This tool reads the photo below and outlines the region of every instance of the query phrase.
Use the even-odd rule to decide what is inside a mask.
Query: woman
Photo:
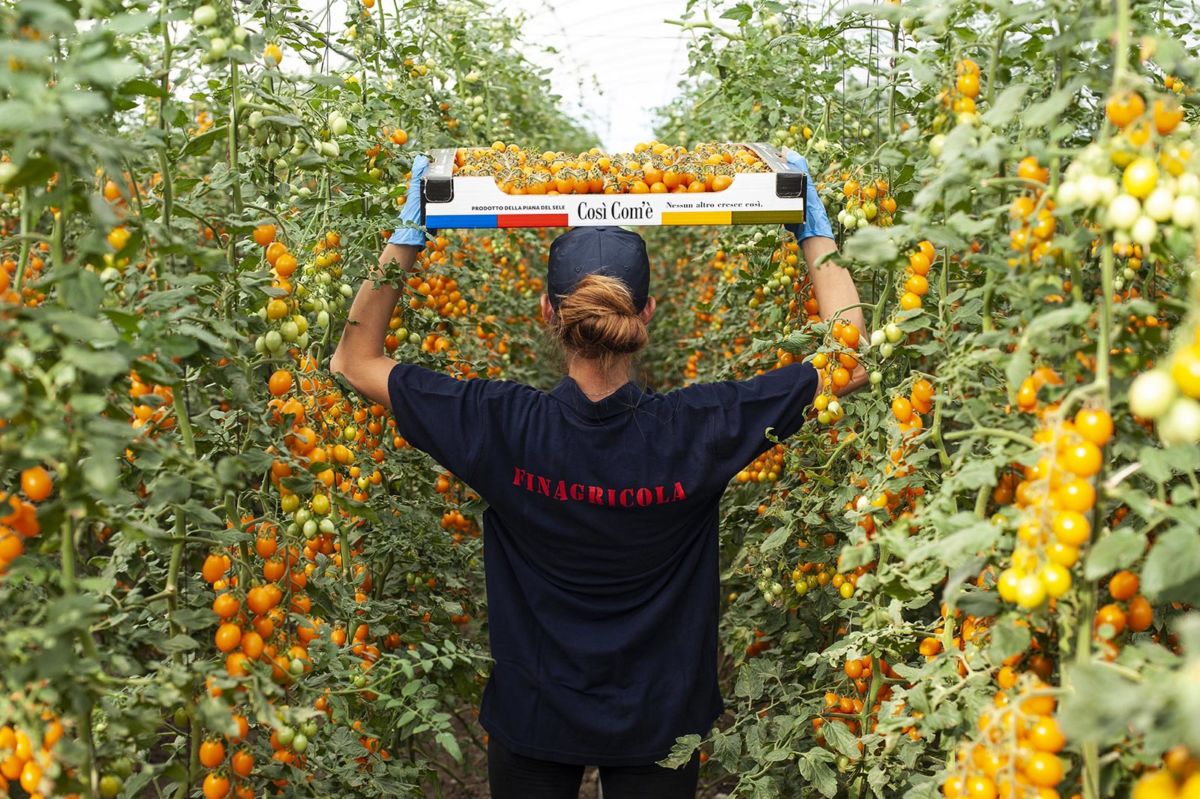
[[[484,514],[484,548],[493,670],[483,697],[480,722],[489,731],[489,778],[493,799],[576,798],[585,765],[598,765],[605,799],[693,797],[697,786],[698,756],[680,770],[657,767],[680,735],[707,733],[723,707],[717,684],[718,560],[718,504],[732,476],[770,446],[766,430],[783,439],[798,430],[821,381],[812,365],[797,363],[745,381],[700,384],[659,395],[629,381],[632,356],[645,345],[656,304],[649,292],[649,262],[641,236],[618,228],[576,228],[556,238],[550,249],[543,319],[566,353],[567,375],[550,393],[510,381],[461,380],[385,357],[383,343],[400,288],[367,280],[359,290],[331,366],[368,398],[392,407],[399,433],[473,488],[490,506]],[[806,226],[797,232],[822,310],[857,306],[857,290],[845,269],[817,261],[835,250],[826,213],[810,187]],[[414,225],[397,230],[379,261],[411,270],[425,235]],[[419,219],[419,158],[402,220]],[[857,307],[843,316],[863,329]],[[863,384],[861,369],[847,389]],[[794,164],[808,170],[800,156],[789,154]]]

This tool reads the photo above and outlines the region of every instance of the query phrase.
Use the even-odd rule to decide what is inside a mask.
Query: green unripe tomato
[[[212,26],[217,20],[217,10],[210,5],[202,5],[193,12],[193,21],[196,26],[202,28]]]
[[[1164,444],[1195,444],[1200,442],[1200,403],[1188,397],[1182,396],[1174,399],[1167,411],[1157,423],[1159,435]]]
[[[123,785],[122,779],[114,774],[106,774],[100,778],[99,785],[99,794],[106,799],[112,799],[119,794]]]
[[[1145,419],[1156,419],[1165,414],[1175,400],[1177,390],[1175,382],[1167,372],[1158,369],[1141,373],[1131,384],[1129,392],[1129,407],[1134,414]]]

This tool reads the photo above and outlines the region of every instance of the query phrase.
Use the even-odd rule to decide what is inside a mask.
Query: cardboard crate
[[[802,172],[790,169],[778,152],[768,144],[744,144],[768,166],[771,172],[736,174],[730,186],[719,192],[641,194],[609,194],[513,195],[504,193],[492,176],[454,176],[456,149],[433,150],[430,167],[422,181],[422,222],[429,228],[501,228],[621,225],[626,226],[763,224],[803,223],[807,176]]]

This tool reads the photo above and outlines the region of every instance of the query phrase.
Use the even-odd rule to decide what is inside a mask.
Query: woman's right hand
[[[420,153],[413,159],[412,174],[407,193],[405,203],[400,214],[399,223],[388,240],[388,244],[416,247],[421,250],[426,244],[426,229],[421,223],[421,182],[428,169],[429,157]]]

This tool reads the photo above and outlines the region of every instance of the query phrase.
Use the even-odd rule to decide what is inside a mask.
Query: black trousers
[[[529,758],[512,752],[492,737],[488,739],[488,773],[492,799],[577,799],[585,766]],[[599,773],[604,799],[694,799],[698,781],[699,761],[698,752],[689,764],[679,769],[666,769],[652,763],[644,766],[618,767],[600,766]]]

